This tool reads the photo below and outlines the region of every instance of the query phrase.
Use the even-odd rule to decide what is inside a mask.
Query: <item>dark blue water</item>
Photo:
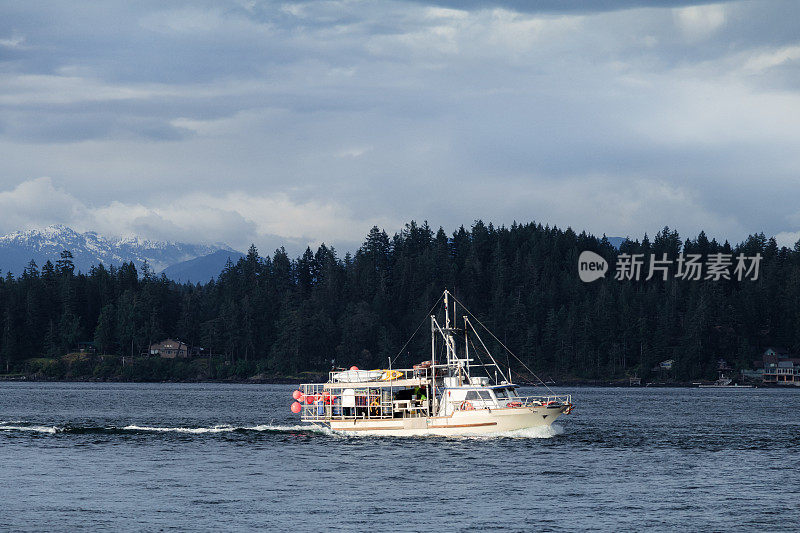
[[[556,389],[574,395],[575,412],[558,420],[554,431],[488,438],[405,438],[343,437],[302,429],[288,409],[290,385],[1,383],[0,392],[0,530],[173,530],[430,531],[503,529],[509,531],[641,530],[772,530],[797,528],[800,496],[800,390],[625,389]]]

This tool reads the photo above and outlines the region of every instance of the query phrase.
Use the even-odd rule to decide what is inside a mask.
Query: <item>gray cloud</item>
[[[42,176],[51,176],[54,189],[87,211],[97,231],[140,232],[155,238],[254,241],[269,249],[276,237],[295,243],[358,243],[373,223],[395,230],[411,217],[452,228],[480,217],[502,223],[533,219],[600,233],[640,235],[668,224],[689,235],[702,229],[735,241],[756,230],[791,238],[800,229],[797,215],[800,43],[796,28],[800,5],[775,1],[707,3],[663,1],[497,3],[331,1],[295,3],[243,2],[52,4],[11,3],[0,7],[0,189],[8,194]],[[7,218],[19,226],[53,222],[36,210]],[[143,219],[121,216],[127,211],[142,212]]]
[[[524,13],[549,14],[554,13],[573,13],[588,14],[611,11],[627,10],[637,8],[673,8],[716,3],[712,1],[674,0],[538,0],[532,1],[514,0],[435,0],[423,3],[443,6],[455,9],[485,9],[490,7],[501,8]]]

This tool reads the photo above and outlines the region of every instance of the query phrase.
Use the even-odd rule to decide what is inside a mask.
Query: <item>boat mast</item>
[[[469,339],[465,336],[465,343],[466,349],[464,358],[459,357],[457,353],[455,335],[458,331],[454,322],[451,326],[449,303],[452,295],[446,289],[443,294],[443,303],[445,307],[444,328],[438,323],[435,315],[431,315],[431,358],[432,368],[436,368],[436,348],[435,339],[437,331],[441,335],[446,348],[446,359],[440,366],[447,368],[446,377],[455,377],[458,381],[458,385],[462,385],[464,376],[469,377],[469,353],[468,349]],[[465,335],[467,334],[467,323],[465,319]],[[435,387],[435,371],[434,369],[433,381]],[[455,323],[456,318],[455,313],[453,318]]]
[[[470,376],[470,371],[469,364],[470,360],[469,355],[469,342],[467,326],[467,317],[468,316],[464,315],[464,334],[465,350],[466,368],[466,372],[467,376]]]
[[[455,345],[455,340],[453,334],[455,328],[451,328],[449,313],[449,291],[445,290],[444,293],[445,317],[445,327],[442,333],[447,347],[447,360],[448,366],[453,366],[460,367],[461,360],[457,356]]]
[[[449,302],[448,298],[449,294],[449,291],[445,290],[444,293],[445,318],[445,328],[448,329],[450,328],[449,311]]]
[[[436,327],[442,336],[447,348],[447,365],[450,371],[449,374],[454,377],[457,376],[459,385],[463,384],[463,378],[469,376],[469,366],[468,347],[463,359],[457,354],[455,334],[459,331],[456,326],[455,301],[454,304],[454,311],[453,322],[451,325],[449,308],[451,296],[448,290],[444,290],[443,299],[445,307],[445,327],[441,328],[437,322]],[[468,344],[465,339],[465,345]]]
[[[436,326],[435,315],[431,315],[431,359],[430,374],[431,392],[433,403],[433,409],[434,417],[438,412],[438,399],[436,389],[436,364],[435,341],[435,334]]]

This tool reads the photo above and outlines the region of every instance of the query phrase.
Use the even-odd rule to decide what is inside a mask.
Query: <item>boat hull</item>
[[[448,417],[419,417],[384,419],[354,419],[332,420],[328,422],[332,430],[341,434],[397,436],[456,436],[488,434],[549,426],[566,410],[566,406],[546,406],[459,411]]]

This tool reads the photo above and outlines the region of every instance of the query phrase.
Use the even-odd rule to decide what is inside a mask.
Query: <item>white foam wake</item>
[[[297,432],[327,435],[339,435],[329,428],[309,425],[279,425],[267,424],[251,426],[235,426],[226,424],[203,427],[171,427],[128,425],[121,428],[112,426],[101,428],[64,428],[56,426],[34,425],[19,425],[26,423],[22,421],[5,421],[0,423],[0,431],[19,431],[52,434],[67,431],[75,431],[79,433],[81,429],[94,430],[99,432],[112,431],[130,431],[160,433],[205,434],[213,434],[240,431],[287,433]],[[542,426],[517,430],[491,433],[454,436],[454,438],[481,439],[510,438],[523,439],[543,439],[552,438],[564,433],[564,427],[555,424],[550,426]]]
[[[490,433],[483,435],[478,435],[477,438],[495,438],[499,437],[525,439],[544,439],[551,438],[563,434],[564,430],[563,426],[554,424],[549,426],[540,426],[500,432]]]
[[[45,433],[54,434],[61,429],[55,426],[41,426],[37,425],[31,426],[22,426],[2,424],[0,427],[0,431],[25,431]]]
[[[23,421],[0,421],[0,431],[6,431],[10,432],[17,431],[53,434],[65,432],[70,433],[104,433],[109,432],[113,433],[122,431],[164,433],[205,434],[227,433],[237,431],[272,432],[278,433],[285,432],[289,433],[293,432],[314,433],[331,435],[330,429],[311,425],[293,425],[289,426],[273,425],[235,426],[228,424],[217,425],[205,427],[170,427],[131,425],[120,427],[113,426],[97,427],[62,427],[31,424]]]
[[[289,426],[266,425],[248,426],[217,425],[210,427],[161,427],[147,426],[129,425],[122,428],[124,430],[150,432],[159,432],[164,433],[169,432],[193,434],[218,433],[222,433],[231,432],[239,430],[243,431],[278,432],[303,432],[326,433],[325,429],[312,426],[299,425]]]
[[[200,427],[196,428],[182,427],[159,427],[147,426],[129,425],[122,428],[121,430],[154,432],[170,432],[196,434],[209,433],[218,433],[235,431],[238,428],[228,425],[219,425],[211,427]]]
[[[258,431],[287,432],[306,432],[323,434],[327,435],[331,435],[334,433],[327,427],[309,425],[296,425],[288,426],[266,425],[259,425],[255,426],[242,428],[247,430]]]

